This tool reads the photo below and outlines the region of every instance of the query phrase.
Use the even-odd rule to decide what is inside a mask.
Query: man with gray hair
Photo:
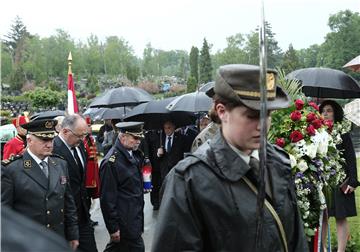
[[[59,135],[54,140],[54,148],[53,152],[63,157],[68,162],[70,182],[77,209],[78,220],[79,224],[79,233],[80,237],[79,242],[79,250],[86,252],[89,251],[97,251],[93,228],[90,221],[89,206],[87,201],[88,197],[85,185],[86,165],[86,152],[83,144],[83,140],[88,133],[88,127],[84,118],[77,114],[69,115],[64,118],[62,123]]]
[[[27,217],[39,223],[48,229],[53,231],[70,242],[70,246],[75,250],[79,244],[79,238],[76,208],[70,186],[69,180],[68,169],[66,161],[52,154],[53,146],[53,140],[55,136],[55,129],[56,121],[52,120],[36,120],[21,126],[27,131],[27,148],[23,155],[16,156],[11,160],[3,161],[1,171],[1,200],[2,206],[6,206]],[[24,244],[30,249],[33,244]]]

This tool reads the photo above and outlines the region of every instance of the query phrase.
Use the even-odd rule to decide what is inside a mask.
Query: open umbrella
[[[166,106],[176,98],[168,98],[161,100],[156,100],[141,104],[133,108],[127,115],[123,120],[126,121],[140,121],[144,122],[144,128],[149,130],[150,129],[162,129],[164,121],[170,120],[175,123],[176,127],[180,127],[192,124],[195,122],[196,118],[193,113],[183,112],[173,112],[166,109]]]
[[[285,77],[288,79],[296,79],[302,82],[302,90],[306,96],[322,98],[356,98],[360,97],[360,87],[356,80],[349,75],[341,71],[333,69],[327,68],[306,68],[302,69],[296,70],[290,73]]]
[[[214,87],[215,83],[214,81],[210,82],[209,82],[205,84],[204,84],[200,87],[198,91],[202,92],[206,92],[207,91],[211,88]]]
[[[343,68],[348,68],[356,72],[360,72],[360,55],[359,55],[344,65]]]
[[[360,99],[355,99],[349,103],[345,104],[344,111],[344,116],[349,120],[358,126],[360,126]]]
[[[212,104],[212,99],[205,94],[204,92],[200,92],[196,91],[197,92],[188,93],[175,98],[175,99],[166,106],[167,109],[171,111],[183,111],[196,113],[199,112],[207,112],[210,108]]]
[[[48,110],[50,111],[45,111],[37,113],[36,113],[30,117],[30,120],[47,119],[52,119],[58,116],[65,116],[65,111],[61,110]]]
[[[125,107],[125,113],[123,108],[91,108],[87,109],[84,113],[85,116],[90,116],[90,118],[94,121],[110,119],[123,119],[124,117],[131,109],[130,107]]]
[[[120,87],[116,88],[110,89],[106,91],[100,96],[95,98],[90,105],[91,108],[98,107],[108,107],[112,108],[117,107],[133,106],[153,100],[152,96],[144,90],[139,88],[133,87]]]

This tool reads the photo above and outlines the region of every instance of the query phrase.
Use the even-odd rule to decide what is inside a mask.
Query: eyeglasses
[[[86,138],[85,137],[89,134],[87,133],[79,135],[75,133],[74,134],[74,130],[73,132],[70,128],[67,128],[73,135],[80,139]]]

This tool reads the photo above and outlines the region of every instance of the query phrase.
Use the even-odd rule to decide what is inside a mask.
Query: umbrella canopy
[[[30,117],[30,120],[47,119],[53,119],[58,116],[65,116],[65,111],[61,110],[48,110],[50,111],[45,111],[37,113],[36,113]]]
[[[17,135],[17,131],[15,126],[12,124],[6,124],[8,125],[4,125],[0,126],[0,143],[5,143],[9,141],[11,139]]]
[[[344,65],[343,68],[348,68],[356,72],[360,72],[360,55],[359,55]]]
[[[126,106],[133,106],[153,100],[152,96],[144,90],[139,88],[133,87],[120,87],[118,88],[110,89],[108,90],[100,96],[95,98],[90,105],[91,108],[98,107],[110,107],[110,108]]]
[[[132,109],[128,107],[124,109],[122,108],[91,108],[87,109],[84,113],[85,116],[90,116],[90,118],[94,121],[110,119],[123,119],[128,112]]]
[[[209,82],[201,86],[198,91],[203,92],[205,92],[209,90],[209,89],[214,87],[215,83],[214,81],[210,82]]]
[[[296,79],[302,82],[302,90],[306,96],[322,98],[356,98],[360,97],[360,87],[356,80],[350,76],[341,71],[333,69],[327,68],[306,68],[302,69],[296,70],[290,73],[285,77],[288,79]]]
[[[175,98],[173,101],[168,104],[166,108],[171,111],[178,111],[195,112],[193,113],[202,112],[208,112],[212,104],[212,99],[209,97],[203,92],[193,92],[191,93],[185,94]]]
[[[344,116],[349,120],[358,126],[360,126],[360,99],[356,99],[351,102],[346,104],[345,103],[344,112]]]
[[[151,101],[147,103],[141,104],[135,107],[127,115],[124,119],[124,121],[139,121],[144,122],[144,128],[148,130],[151,129],[160,129],[163,127],[163,123],[168,120],[174,122],[177,127],[180,127],[192,124],[195,122],[196,118],[194,114],[186,112],[172,112],[166,109],[166,106],[176,98],[172,97],[161,100],[157,100]]]

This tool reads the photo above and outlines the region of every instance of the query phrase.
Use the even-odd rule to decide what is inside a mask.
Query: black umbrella
[[[203,92],[205,92],[209,90],[209,89],[214,87],[215,83],[214,81],[210,82],[209,82],[205,84],[204,84],[200,87],[198,91]]]
[[[168,104],[166,108],[171,111],[183,111],[196,113],[199,112],[208,112],[212,104],[212,99],[209,97],[203,92],[193,92],[191,93],[185,94],[175,98],[173,101]]]
[[[157,100],[151,101],[147,103],[141,104],[133,108],[127,115],[123,120],[126,121],[140,121],[145,123],[144,126],[145,129],[160,129],[163,127],[163,123],[168,120],[174,122],[177,127],[180,127],[192,124],[194,124],[196,118],[193,113],[183,112],[172,112],[166,109],[166,107],[169,103],[175,99],[173,96],[172,98],[168,98],[161,100]]]
[[[127,112],[131,111],[131,108],[127,107],[124,113],[124,109],[122,108],[91,108],[87,109],[84,113],[84,115],[90,116],[90,117],[93,121],[111,119],[123,119]]]
[[[50,111],[45,111],[37,113],[36,113],[30,117],[30,120],[47,119],[52,119],[58,116],[65,116],[65,111],[59,110],[48,110]]]
[[[332,69],[328,68],[305,68],[294,71],[290,73],[285,77],[288,79],[296,79],[302,82],[302,90],[306,96],[322,98],[355,98],[360,97],[360,87],[356,80],[350,76],[339,70]]]
[[[90,105],[91,108],[98,107],[111,107],[109,108],[128,106],[133,106],[153,100],[152,96],[144,90],[139,88],[133,87],[121,87],[117,88],[111,89],[108,90],[100,96],[95,98],[93,102]]]

